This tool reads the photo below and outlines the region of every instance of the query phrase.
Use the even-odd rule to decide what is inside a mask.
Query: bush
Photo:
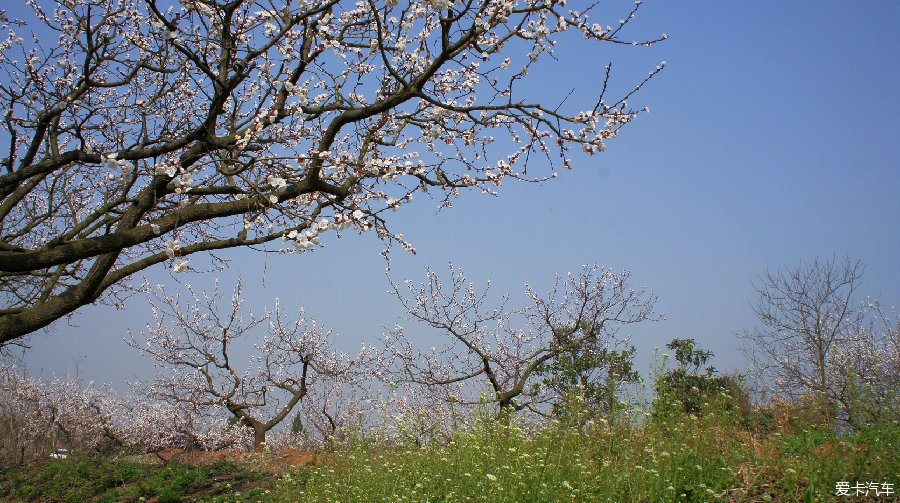
[[[675,339],[665,346],[675,351],[675,357],[678,367],[669,370],[655,381],[655,398],[653,404],[653,416],[658,422],[674,415],[685,414],[699,416],[710,410],[725,412],[735,412],[743,416],[750,412],[750,398],[742,384],[744,378],[739,375],[717,375],[714,367],[710,366],[701,372],[700,368],[704,366],[714,354],[709,350],[695,349],[696,344],[694,339]]]
[[[790,435],[796,432],[826,428],[828,423],[827,403],[819,397],[812,395],[803,395],[792,401],[778,398],[758,406],[744,416],[744,424],[750,430],[759,434],[767,434],[777,432],[783,435]]]

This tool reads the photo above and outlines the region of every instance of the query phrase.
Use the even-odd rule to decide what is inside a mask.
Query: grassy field
[[[837,435],[821,427],[758,433],[726,414],[711,413],[698,417],[682,414],[661,422],[648,421],[640,428],[625,422],[613,425],[602,420],[577,427],[551,422],[539,431],[527,431],[503,421],[483,420],[441,444],[425,447],[386,447],[370,440],[352,441],[341,451],[319,455],[316,464],[286,467],[276,454],[263,454],[207,464],[173,461],[164,464],[110,459],[80,458],[41,461],[5,469],[0,480],[0,501],[81,502],[336,502],[429,502],[452,501],[481,502],[645,502],[898,501],[897,495],[884,495],[885,483],[900,486],[900,426],[879,426],[848,435]],[[856,495],[857,483],[877,483],[881,495]],[[837,482],[848,482],[852,496],[836,495]]]

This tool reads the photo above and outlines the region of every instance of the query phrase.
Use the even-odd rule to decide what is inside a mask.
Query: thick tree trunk
[[[262,446],[265,442],[266,430],[263,425],[259,425],[254,427],[254,452],[259,452],[263,451]]]

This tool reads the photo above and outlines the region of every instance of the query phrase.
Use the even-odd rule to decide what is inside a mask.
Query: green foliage
[[[121,487],[138,479],[143,471],[134,463],[114,463],[98,459],[84,458],[70,458],[62,460],[51,460],[45,465],[43,470],[29,477],[16,477],[13,481],[12,493],[24,500],[43,500],[78,503],[91,500],[98,501],[116,501],[116,490]]]
[[[825,429],[814,429],[812,430],[804,430],[797,433],[786,438],[783,443],[783,448],[786,453],[797,455],[812,450],[835,440],[837,437],[832,431]]]
[[[701,372],[701,368],[712,358],[713,353],[707,350],[697,349],[693,338],[681,339],[676,338],[665,346],[675,352],[675,360],[678,364],[677,368],[670,369],[655,382],[655,397],[653,405],[653,415],[656,420],[664,420],[678,414],[700,415],[714,403],[727,410],[739,407],[750,408],[746,392],[741,388],[740,377],[716,375],[716,369],[710,365]]]
[[[194,483],[209,477],[212,473],[228,473],[228,477],[237,477],[241,473],[233,466],[194,467],[177,463],[170,463],[163,466],[153,466],[132,462],[99,458],[83,458],[71,457],[66,459],[51,460],[16,470],[7,470],[0,479],[0,501],[39,501],[69,503],[111,503],[154,499],[160,503],[181,501]]]
[[[609,417],[624,409],[624,405],[620,402],[618,394],[624,384],[638,382],[639,374],[632,368],[636,349],[632,346],[619,351],[600,346],[596,340],[589,340],[560,354],[538,369],[537,374],[543,377],[541,385],[554,391],[559,397],[553,404],[553,413],[557,416],[577,405],[583,407],[593,415]]]
[[[294,434],[300,434],[304,433],[305,429],[303,422],[303,415],[301,411],[298,411],[295,415],[294,419],[292,420],[291,427],[291,432]]]
[[[685,374],[696,375],[699,370],[713,355],[712,351],[695,349],[696,344],[693,338],[683,339],[675,338],[665,346],[669,349],[675,350],[675,359],[679,366],[678,371]],[[709,366],[707,373],[711,373],[715,370]]]
[[[900,422],[900,391],[896,383],[886,386],[882,383],[877,387],[862,378],[849,360],[841,367],[840,374],[842,378],[840,400],[845,421],[854,429],[859,430],[874,425]]]

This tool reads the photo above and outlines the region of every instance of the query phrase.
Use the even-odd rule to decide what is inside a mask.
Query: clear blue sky
[[[505,184],[498,199],[467,193],[450,211],[435,212],[438,203],[418,194],[416,203],[396,213],[392,231],[403,233],[419,251],[415,257],[394,249],[392,265],[395,276],[421,280],[425,264],[441,270],[451,259],[479,283],[490,277],[497,291],[508,290],[519,300],[524,281],[547,287],[555,277],[591,262],[632,271],[635,286],[645,285],[656,293],[666,321],[629,329],[639,353],[639,369],[645,377],[650,351],[676,337],[693,337],[717,355],[713,362],[719,369],[746,369],[735,333],[756,324],[748,304],[755,296],[749,281],[766,270],[818,256],[845,255],[862,260],[867,267],[861,294],[880,297],[886,305],[900,305],[900,29],[900,4],[895,1],[836,1],[678,2],[649,0],[641,9],[629,33],[640,40],[667,33],[669,40],[652,48],[611,47],[595,54],[585,53],[574,38],[557,46],[558,64],[543,66],[535,91],[551,97],[574,90],[573,100],[596,93],[603,65],[612,60],[619,90],[640,80],[663,59],[669,64],[631,103],[650,107],[652,111],[624,129],[604,154],[583,160],[548,184]],[[385,264],[377,253],[384,247],[373,235],[349,235],[339,240],[329,235],[322,250],[296,257],[235,252],[232,271],[243,275],[254,306],[271,305],[277,295],[285,306],[306,306],[307,313],[338,332],[346,349],[357,348],[361,339],[374,339],[402,315],[398,303],[386,293]],[[120,341],[128,328],[140,329],[151,315],[144,301],[135,298],[124,311],[89,306],[73,319],[78,329],[59,322],[51,336],[36,335],[27,364],[33,373],[64,373],[78,367],[83,378],[115,383],[151,367]],[[606,24],[615,23],[629,8],[629,1],[612,4]],[[199,287],[211,284],[211,276],[183,275],[178,277]],[[165,281],[170,276],[159,269],[149,272],[152,281]]]

